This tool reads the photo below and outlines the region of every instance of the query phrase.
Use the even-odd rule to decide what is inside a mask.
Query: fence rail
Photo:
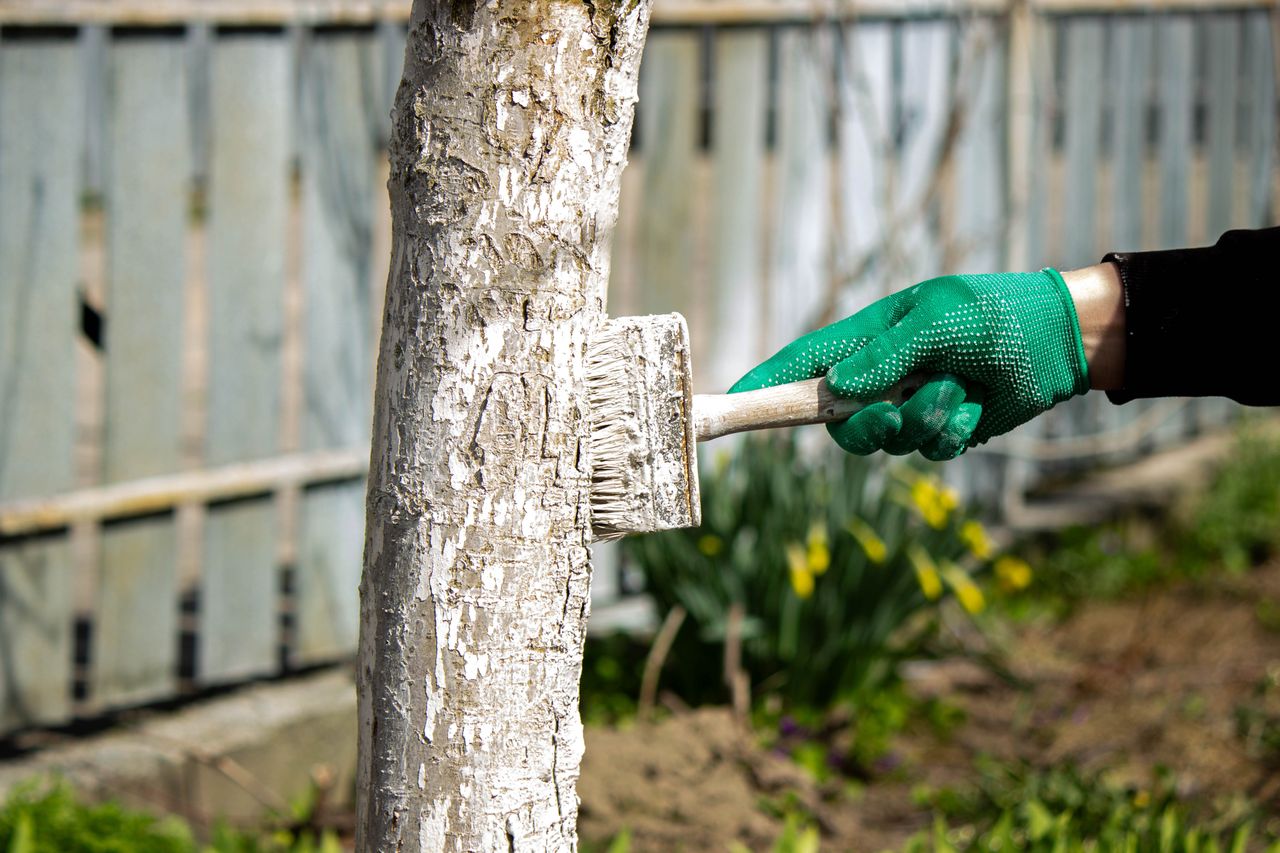
[[[62,3],[0,0],[0,734],[347,656],[354,650],[373,343],[390,245],[384,185],[389,105],[404,48],[406,4],[334,2]],[[637,127],[615,243],[611,314],[682,310],[691,320],[699,388],[720,390],[747,366],[799,332],[916,280],[945,272],[1091,263],[1107,251],[1209,241],[1225,228],[1274,222],[1276,85],[1272,8],[1259,2],[1162,4],[1158,15],[1114,14],[1128,4],[1008,3],[659,3],[642,75]],[[1233,415],[1219,400],[1113,407],[1085,397],[945,469],[969,495],[1010,509],[1045,472],[1178,442]],[[595,581],[599,601],[619,592],[605,551]]]

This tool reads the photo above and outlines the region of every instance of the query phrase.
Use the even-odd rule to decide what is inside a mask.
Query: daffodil
[[[937,568],[931,556],[917,544],[913,544],[908,547],[907,555],[912,563],[921,589],[926,598],[930,600],[937,600],[941,595],[943,590],[940,576]]]
[[[870,526],[859,518],[855,517],[848,521],[846,528],[859,544],[867,557],[873,564],[883,564],[887,556],[887,548],[884,542]]]
[[[956,564],[948,562],[943,565],[943,576],[955,594],[962,607],[970,614],[977,614],[985,608],[985,599],[981,590],[967,573]]]
[[[806,599],[810,597],[814,590],[814,575],[809,566],[808,556],[804,547],[797,543],[788,543],[785,550],[792,589],[799,598]]]
[[[986,560],[991,556],[992,546],[986,530],[981,523],[975,520],[969,520],[962,524],[958,535],[975,559]]]
[[[935,478],[919,476],[910,484],[910,500],[925,522],[934,529],[943,529],[951,513],[958,505],[958,494],[952,489],[940,485]]]
[[[724,548],[724,541],[717,535],[708,533],[703,535],[698,539],[697,546],[698,550],[704,555],[708,557],[714,557],[720,554]]]
[[[1006,555],[997,559],[993,568],[1001,588],[1008,592],[1012,592],[1024,589],[1030,585],[1033,575],[1030,565],[1025,561],[1017,557]]]
[[[806,560],[809,571],[815,575],[822,575],[830,566],[830,553],[827,528],[824,524],[815,522],[810,528],[807,541],[806,552]]]

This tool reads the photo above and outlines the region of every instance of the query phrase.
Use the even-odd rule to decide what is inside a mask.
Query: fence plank
[[[952,243],[947,252],[954,260],[948,263],[947,272],[983,273],[998,270],[1006,253],[1004,237],[1007,215],[1004,147],[1002,133],[1005,52],[994,22],[980,19],[968,24],[964,35],[970,48],[961,69],[962,97],[966,106],[956,150],[955,189],[947,236]],[[990,507],[999,500],[1007,461],[1004,456],[977,452],[964,457],[959,464],[947,466],[945,474],[969,499]],[[993,440],[991,447],[999,450],[1011,440],[1002,435]]]
[[[104,479],[108,483],[171,472],[181,467],[182,365],[187,212],[189,207],[189,155],[185,45],[178,35],[116,36],[109,47],[108,152],[106,182],[108,273]],[[131,704],[172,694],[177,648],[176,533],[172,514],[105,526],[103,531],[101,574],[91,676],[91,701],[100,706]]]
[[[372,373],[369,306],[375,157],[376,153],[368,92],[377,74],[369,36],[354,32],[318,33],[304,46],[302,158],[304,337],[303,444],[308,449],[363,446],[368,440],[371,420]],[[363,539],[363,486],[358,482],[311,488],[303,496],[295,599],[297,660],[306,663],[348,655],[354,651],[358,621],[358,587]]]
[[[762,206],[768,59],[767,33],[756,31],[723,33],[716,38],[714,54],[714,91],[712,238],[712,311],[708,327],[709,343],[703,351],[709,353],[699,369],[709,389],[722,391],[765,355],[758,346],[763,302]]]
[[[1024,231],[1010,235],[1021,240],[1011,240],[1011,251],[1015,251],[1020,241],[1026,250],[1020,255],[1011,255],[1012,269],[1036,268],[1049,263],[1047,246],[1048,182],[1045,164],[1051,161],[1052,141],[1052,111],[1058,99],[1053,80],[1054,28],[1049,21],[1028,12],[1030,18],[1028,38],[1031,54],[1027,60],[1031,73],[1031,115],[1028,130],[1030,137],[1027,143],[1026,172],[1027,189]]]
[[[898,200],[894,218],[902,225],[889,235],[889,289],[897,290],[938,274],[941,264],[940,242],[932,220],[937,201],[932,191],[940,176],[939,170],[951,107],[949,84],[952,62],[953,23],[945,20],[922,20],[903,23],[901,31],[901,80],[898,103],[900,150],[894,196]]]
[[[1065,61],[1066,71],[1064,114],[1065,136],[1065,165],[1063,257],[1057,263],[1065,268],[1073,268],[1095,262],[1099,256],[1095,224],[1098,220],[1097,177],[1099,172],[1103,101],[1101,97],[1104,65],[1104,27],[1101,18],[1088,17],[1067,20],[1066,29]]]
[[[205,463],[219,465],[268,457],[279,450],[286,228],[288,212],[290,53],[283,34],[220,34],[211,46],[210,93],[211,126],[208,240],[209,360],[208,411]],[[214,683],[271,671],[275,663],[278,638],[277,510],[269,496],[210,506],[206,520],[201,584],[198,677],[202,683]]]
[[[1098,17],[1069,18],[1063,25],[1065,29],[1064,142],[1063,214],[1061,220],[1061,257],[1053,259],[1053,264],[1064,269],[1084,266],[1097,261],[1099,255],[1097,225],[1099,211],[1097,185],[1101,162],[1100,154],[1102,133],[1103,101],[1101,97],[1105,58],[1104,41],[1104,20]],[[1088,433],[1098,430],[1100,409],[1096,398],[1072,399],[1059,407],[1054,419],[1071,433]]]
[[[1208,169],[1208,205],[1205,236],[1209,242],[1231,227],[1235,194],[1234,189],[1240,90],[1240,18],[1234,14],[1213,14],[1205,23],[1207,41],[1207,86],[1208,92],[1206,121]]]
[[[839,188],[843,225],[837,248],[837,274],[843,287],[836,315],[845,316],[881,296],[885,278],[873,257],[885,240],[886,214],[892,207],[887,180],[894,160],[891,129],[892,69],[892,33],[887,22],[853,24],[845,30],[846,42],[837,93],[839,108],[838,140]]]
[[[407,32],[404,25],[390,20],[379,21],[377,28],[381,73],[379,83],[377,121],[380,143],[385,147],[388,143],[391,131],[391,111],[396,93],[402,77],[407,39]]]
[[[1160,111],[1158,153],[1161,215],[1158,239],[1162,248],[1174,248],[1186,245],[1188,238],[1188,216],[1193,124],[1192,106],[1194,63],[1194,26],[1192,17],[1179,15],[1162,18],[1157,25],[1160,49],[1157,53],[1157,74]]]
[[[1270,12],[1248,13],[1246,20],[1246,61],[1248,92],[1246,99],[1246,112],[1249,122],[1245,138],[1248,153],[1249,197],[1247,208],[1247,226],[1256,228],[1273,223],[1275,214],[1271,207],[1276,138],[1276,90],[1273,36]]]
[[[828,131],[831,103],[831,38],[826,28],[784,29],[779,38],[777,145],[777,217],[773,231],[768,311],[772,319],[768,350],[773,351],[819,323],[830,284],[829,239],[831,200]]]
[[[76,283],[78,271],[78,178],[82,152],[82,78],[78,50],[71,39],[0,42],[0,267],[0,501],[67,491],[74,486]],[[70,715],[72,648],[72,566],[66,537],[54,536],[0,544],[0,732],[27,724],[64,722]]]
[[[649,40],[641,72],[638,122],[642,155],[645,167],[637,262],[639,266],[637,301],[641,313],[683,312],[691,324],[696,326],[694,292],[688,282],[694,262],[694,221],[693,192],[697,134],[699,41],[696,34],[687,32],[657,32]]]
[[[1154,33],[1152,20],[1138,17],[1123,17],[1110,23],[1113,49],[1109,52],[1114,71],[1108,76],[1112,99],[1112,119],[1110,185],[1110,250],[1133,251],[1144,248],[1142,223],[1144,210],[1143,173],[1147,145],[1145,117],[1152,70]]]
[[[1234,13],[1216,13],[1208,17],[1204,24],[1207,41],[1207,111],[1206,120],[1208,175],[1208,195],[1204,242],[1214,242],[1224,232],[1232,227],[1233,215],[1238,195],[1235,188],[1238,145],[1238,126],[1240,99],[1241,17]],[[1201,417],[1211,424],[1227,423],[1238,410],[1234,402],[1224,398],[1198,401]]]

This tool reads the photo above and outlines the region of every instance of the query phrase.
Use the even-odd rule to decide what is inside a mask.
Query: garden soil
[[[935,696],[962,711],[964,720],[944,737],[924,726],[896,739],[882,773],[855,794],[842,784],[819,784],[786,757],[766,749],[723,708],[676,712],[659,721],[617,728],[589,727],[581,781],[581,834],[587,842],[607,840],[626,828],[632,833],[632,851],[724,851],[735,840],[754,850],[767,850],[783,828],[779,808],[788,802],[817,818],[824,850],[876,851],[895,847],[931,821],[927,810],[915,804],[911,793],[920,785],[960,787],[973,778],[975,760],[984,755],[1046,767],[1069,762],[1087,769],[1105,769],[1120,783],[1145,786],[1161,766],[1175,773],[1180,794],[1207,807],[1234,794],[1248,794],[1274,814],[1280,814],[1280,774],[1272,756],[1258,755],[1237,729],[1237,710],[1261,703],[1260,691],[1280,695],[1280,691],[1280,562],[1244,576],[1178,586],[1118,602],[1089,602],[1064,622],[1013,627],[998,641],[1008,673],[1002,677],[967,660],[942,661],[913,671],[908,683],[922,696]],[[1276,695],[1269,695],[1270,713],[1277,714]]]

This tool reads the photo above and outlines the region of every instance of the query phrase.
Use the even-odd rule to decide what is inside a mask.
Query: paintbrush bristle
[[[687,326],[679,314],[607,319],[593,337],[587,358],[587,392],[592,421],[591,444],[592,474],[591,506],[593,534],[597,540],[613,539],[632,533],[699,525],[700,516],[691,410],[691,377]]]

